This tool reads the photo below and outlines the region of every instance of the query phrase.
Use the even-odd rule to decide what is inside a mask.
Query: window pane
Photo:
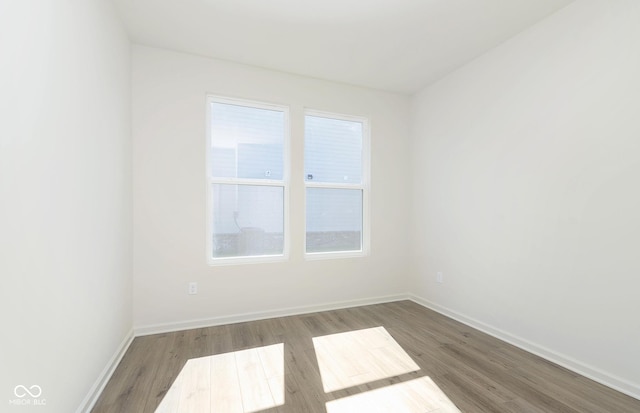
[[[342,189],[306,188],[306,252],[362,251],[362,190]]]
[[[212,254],[213,258],[228,257],[274,255],[282,255],[284,244],[283,240],[284,224],[284,187],[274,186],[213,184],[213,249]]]
[[[362,180],[362,136],[363,132],[362,123],[357,122],[306,115],[305,120],[305,181],[332,183],[345,183],[360,184]]]
[[[213,102],[211,108],[211,144],[210,148],[211,164],[211,176],[217,178],[239,178],[283,180],[283,156],[285,124],[284,119],[284,112],[223,103]]]

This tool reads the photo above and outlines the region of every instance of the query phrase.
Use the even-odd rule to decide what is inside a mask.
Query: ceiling
[[[229,0],[114,0],[133,42],[242,63],[322,79],[402,93],[412,94],[565,6],[574,0]]]

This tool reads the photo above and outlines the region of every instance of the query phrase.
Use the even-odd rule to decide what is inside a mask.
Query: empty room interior
[[[313,2],[290,0],[0,0],[0,252],[2,328],[0,359],[0,411],[69,413],[214,412],[228,413],[465,412],[640,413],[640,0],[329,0]]]

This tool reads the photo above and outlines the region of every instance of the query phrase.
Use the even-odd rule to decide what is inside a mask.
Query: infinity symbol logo
[[[33,385],[28,388],[23,385],[19,385],[14,388],[14,393],[17,397],[22,398],[26,396],[27,394],[33,398],[37,398],[38,397],[42,394],[42,390],[40,386],[36,385]]]

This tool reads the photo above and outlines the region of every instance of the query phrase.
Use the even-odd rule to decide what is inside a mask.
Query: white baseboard
[[[410,293],[408,296],[411,301],[430,309],[513,345],[572,371],[597,382],[634,398],[640,400],[640,385],[615,376],[599,369],[565,355],[556,352],[545,347],[509,333],[505,331],[482,322],[471,317],[466,316],[455,311]]]
[[[134,331],[132,328],[126,335],[113,356],[112,356],[103,370],[76,411],[76,413],[89,413],[94,406],[103,390],[110,379],[121,360],[134,339]]]
[[[386,296],[327,303],[315,305],[294,307],[259,312],[255,312],[193,320],[170,323],[165,323],[134,327],[135,337],[198,328],[260,320],[271,318],[305,314],[368,305],[384,303],[409,299],[409,294],[397,294]]]

